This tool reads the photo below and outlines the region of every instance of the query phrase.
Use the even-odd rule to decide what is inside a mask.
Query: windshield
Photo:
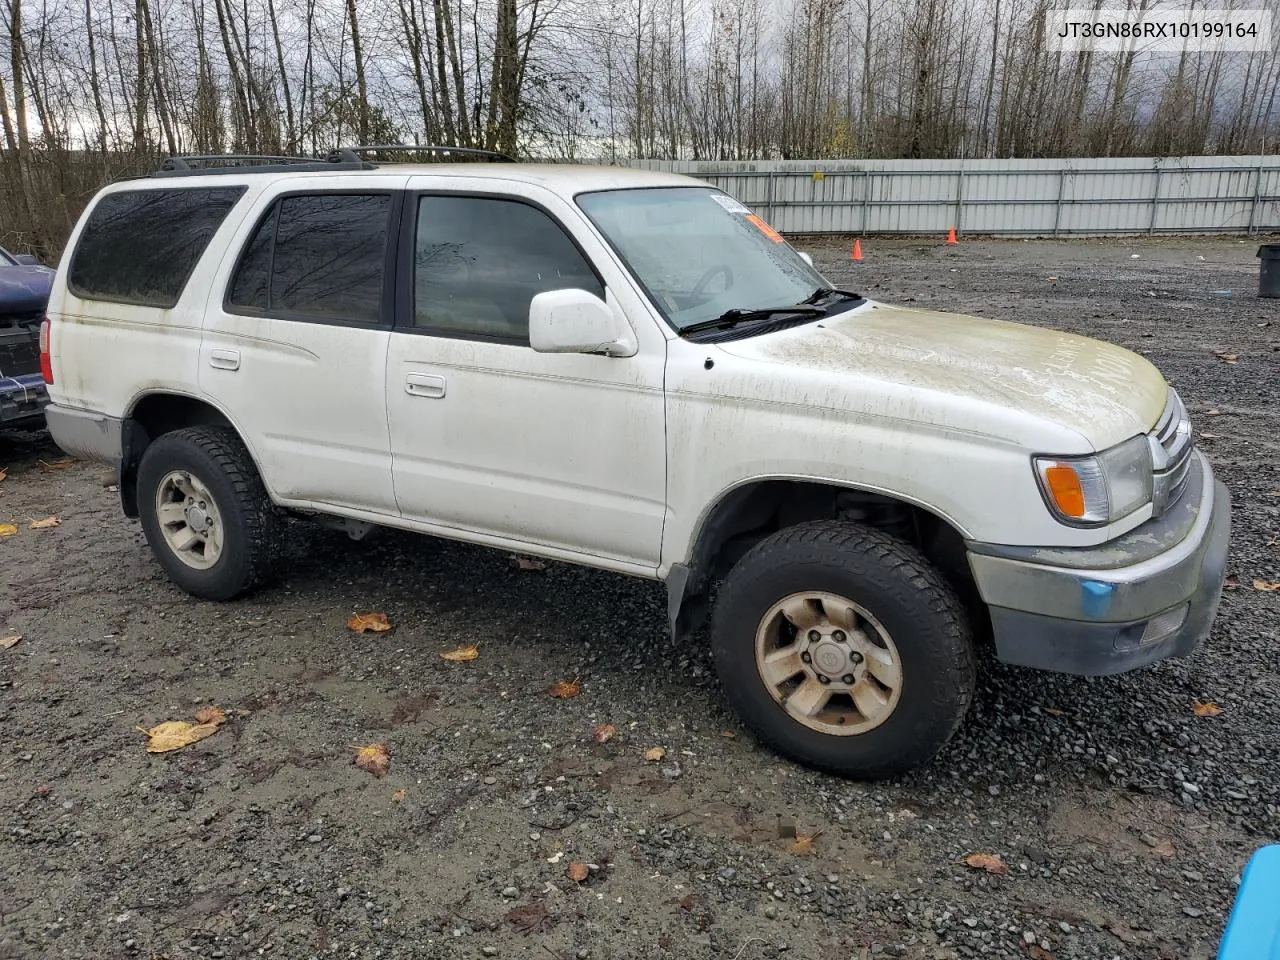
[[[774,231],[740,202],[713,188],[675,187],[604,191],[578,195],[578,204],[608,239],[672,325],[679,330],[737,309],[754,309],[798,304],[828,283]]]

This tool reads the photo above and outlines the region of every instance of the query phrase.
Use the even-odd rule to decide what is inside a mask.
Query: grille
[[[1159,516],[1178,501],[1187,486],[1192,462],[1193,442],[1191,427],[1184,404],[1174,390],[1170,389],[1168,402],[1158,422],[1149,437],[1151,441],[1154,473],[1153,492],[1153,516]]]
[[[11,377],[40,372],[38,340],[41,312],[31,314],[12,314],[0,317],[0,376]]]

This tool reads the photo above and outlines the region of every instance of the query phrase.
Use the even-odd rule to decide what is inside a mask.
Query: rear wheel
[[[871,780],[899,774],[929,760],[956,731],[971,701],[975,682],[972,644],[963,606],[943,578],[914,547],[883,532],[844,522],[816,522],[788,528],[760,542],[735,566],[721,587],[711,636],[718,671],[727,696],[745,722],[764,741],[792,759],[832,772]]]
[[[188,592],[204,599],[225,600],[238,596],[267,580],[272,571],[283,529],[281,516],[272,504],[246,448],[231,428],[214,426],[187,428],[162,435],[147,447],[138,468],[138,500],[140,517],[147,540],[156,558],[171,580]]]

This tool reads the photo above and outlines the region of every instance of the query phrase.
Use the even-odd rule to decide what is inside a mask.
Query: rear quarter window
[[[223,220],[245,192],[245,187],[134,190],[111,193],[101,198],[90,213],[70,261],[67,282],[72,293],[81,298],[164,308],[174,307],[198,261]]]

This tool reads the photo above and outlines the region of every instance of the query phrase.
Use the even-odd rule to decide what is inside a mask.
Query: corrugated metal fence
[[[784,234],[945,233],[951,226],[961,233],[1030,236],[1198,233],[1263,233],[1280,231],[1280,156],[1012,160],[745,161],[721,162],[629,160],[619,162],[634,167],[683,173],[701,178],[742,200]]]

